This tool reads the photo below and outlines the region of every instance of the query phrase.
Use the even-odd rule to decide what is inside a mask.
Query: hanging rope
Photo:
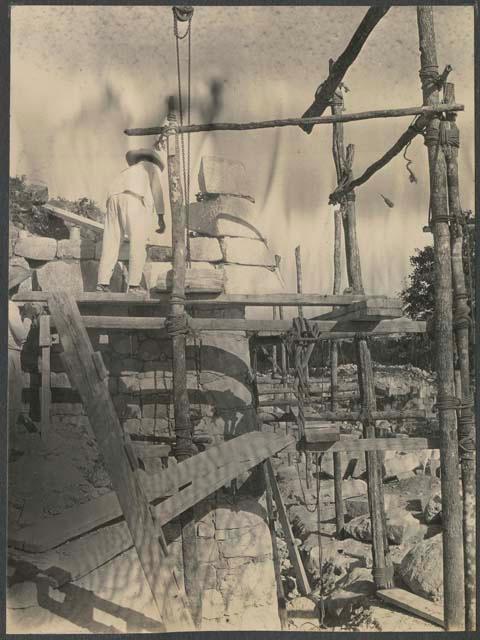
[[[191,125],[191,39],[192,27],[193,7],[189,6],[182,7],[173,7],[173,28],[175,37],[177,70],[179,114],[180,126],[184,126],[184,116],[182,92],[182,79],[180,57],[180,41],[188,37],[187,44],[187,101],[186,110],[187,124]],[[185,135],[182,131],[180,135],[184,189],[186,220],[186,257],[188,266],[191,268],[189,203],[190,199],[190,160],[191,156],[190,133],[187,134],[187,151],[185,154]],[[186,28],[182,35],[179,31],[179,22],[187,22]]]

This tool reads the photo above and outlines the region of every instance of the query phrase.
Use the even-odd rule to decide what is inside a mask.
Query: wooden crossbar
[[[374,335],[384,335],[400,333],[424,333],[426,328],[426,322],[403,319],[395,320],[384,320],[377,322],[368,322],[350,321],[342,323],[335,321],[316,321],[315,324],[319,325],[321,332],[333,337],[353,337],[359,333],[368,333]],[[189,318],[189,326],[194,331],[223,331],[262,332],[284,334],[291,329],[291,322],[287,320],[268,320],[217,318]],[[89,329],[108,330],[164,330],[165,317],[138,317],[116,316],[83,316],[84,326]],[[169,337],[166,330],[165,337]]]
[[[344,305],[349,307],[354,303],[372,300],[371,305],[381,307],[389,303],[394,303],[395,299],[382,296],[368,295],[327,295],[311,293],[249,294],[226,294],[214,296],[204,292],[187,291],[186,306],[227,306],[232,305],[255,306],[282,306],[297,307],[298,305],[320,307],[340,306]],[[103,305],[111,303],[134,306],[157,305],[161,303],[168,303],[170,299],[170,293],[153,293],[142,296],[123,293],[84,292],[76,294],[75,299],[78,304],[99,304]],[[41,291],[25,291],[15,295],[14,300],[18,302],[43,302],[47,303],[50,293]],[[195,298],[189,297],[196,294]]]
[[[320,451],[326,453],[334,452],[351,453],[361,453],[375,451],[398,451],[402,452],[426,450],[440,449],[440,438],[410,437],[401,437],[399,438],[383,438],[343,439],[333,442],[303,443],[300,445],[302,449],[310,451]]]
[[[181,133],[192,133],[218,131],[242,131],[302,125],[307,127],[324,124],[330,124],[338,122],[357,122],[371,119],[401,117],[417,115],[428,113],[440,113],[452,111],[464,111],[464,105],[460,104],[448,105],[440,104],[427,107],[411,107],[392,109],[375,110],[353,113],[347,113],[338,115],[307,118],[292,118],[242,123],[215,123],[196,125],[197,124],[178,126],[173,131],[163,126],[157,126],[125,129],[124,133],[129,136],[164,135],[171,135],[176,132]]]

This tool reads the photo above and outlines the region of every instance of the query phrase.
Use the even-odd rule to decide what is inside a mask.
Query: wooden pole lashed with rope
[[[342,454],[336,451],[333,455],[334,487],[336,529],[337,538],[342,538],[344,529],[344,512],[342,482]],[[341,242],[342,220],[342,206],[334,210],[334,271],[333,294],[340,294],[341,288]],[[344,131],[343,124],[337,122],[333,125],[332,142],[332,149],[338,182],[342,180],[345,154],[344,149]],[[338,408],[338,341],[332,341],[330,347],[330,387],[331,397],[330,408],[332,412],[336,412]],[[341,91],[336,91],[333,96],[331,102],[332,115],[340,114],[343,110],[343,97]],[[334,61],[330,60],[330,72]]]
[[[463,255],[464,246],[463,227],[464,221],[460,201],[458,158],[460,143],[460,137],[455,115],[449,115],[443,125],[444,131],[442,148],[445,156],[447,176],[449,215],[452,219],[450,223],[454,312],[453,323],[460,377],[459,392],[455,393],[461,401],[460,413],[457,418],[463,493],[463,531],[464,551],[466,631],[474,631],[476,626],[476,547],[475,530],[476,508],[476,469],[475,426],[470,375],[469,333],[471,329],[471,315],[468,303],[469,297],[466,284]],[[444,89],[444,102],[449,103],[454,102],[455,96],[453,83],[446,83]]]
[[[178,136],[170,135],[168,139],[168,169],[169,191],[172,223],[173,279],[171,298],[171,314],[166,321],[167,328],[172,338],[173,360],[172,364],[173,382],[173,395],[175,426],[175,443],[174,454],[179,463],[193,455],[192,432],[187,382],[186,349],[186,334],[188,330],[185,311],[186,243],[186,221],[180,169]],[[189,601],[193,620],[199,626],[201,614],[201,590],[197,584],[198,572],[198,558],[196,546],[196,530],[193,509],[188,509],[180,518],[182,533],[182,546],[185,590]],[[177,122],[174,98],[169,98],[169,126],[174,130]]]
[[[393,569],[386,534],[386,524],[381,467],[377,452],[371,451],[365,453],[366,459],[368,494],[372,533],[373,577],[378,589],[393,587]],[[344,231],[347,274],[350,293],[357,294],[364,293],[356,225],[356,210],[355,193],[353,189],[341,199],[341,208]],[[376,437],[375,422],[370,416],[376,409],[375,386],[370,352],[365,338],[360,338],[357,342],[357,366],[361,400],[364,414],[363,425],[365,439]],[[335,163],[341,180],[352,180],[353,172],[354,145],[348,145],[345,153],[343,137],[339,138],[337,133],[335,148]],[[333,98],[334,107],[339,108],[343,107],[343,101],[339,104],[339,95]]]
[[[456,419],[456,403],[454,383],[452,325],[452,269],[448,207],[447,174],[445,157],[440,144],[440,118],[433,118],[428,125],[425,136],[429,162],[431,226],[434,238],[435,302],[435,342],[438,400],[437,404],[441,439],[440,453],[443,532],[444,623],[446,631],[460,631],[465,629],[464,572],[462,525],[462,509],[459,478],[458,441]],[[417,13],[421,67],[420,74],[424,104],[439,103],[438,78],[438,68],[434,27],[433,10],[432,6],[417,6]]]

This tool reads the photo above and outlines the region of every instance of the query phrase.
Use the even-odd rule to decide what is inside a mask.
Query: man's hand
[[[158,228],[156,231],[156,233],[161,234],[165,232],[166,226],[164,220],[164,215],[162,214],[163,215],[158,215]]]
[[[22,319],[28,319],[33,322],[38,316],[43,314],[43,308],[41,304],[27,302],[23,308],[22,315]]]

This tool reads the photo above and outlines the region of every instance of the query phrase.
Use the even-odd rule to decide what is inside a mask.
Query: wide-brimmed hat
[[[9,269],[8,280],[8,287],[9,291],[20,284],[33,274],[31,270],[19,265],[11,265]]]
[[[165,163],[160,154],[156,149],[152,148],[138,148],[140,149],[130,150],[126,153],[126,161],[130,166],[144,160],[152,162],[158,166],[162,171],[165,167]]]

